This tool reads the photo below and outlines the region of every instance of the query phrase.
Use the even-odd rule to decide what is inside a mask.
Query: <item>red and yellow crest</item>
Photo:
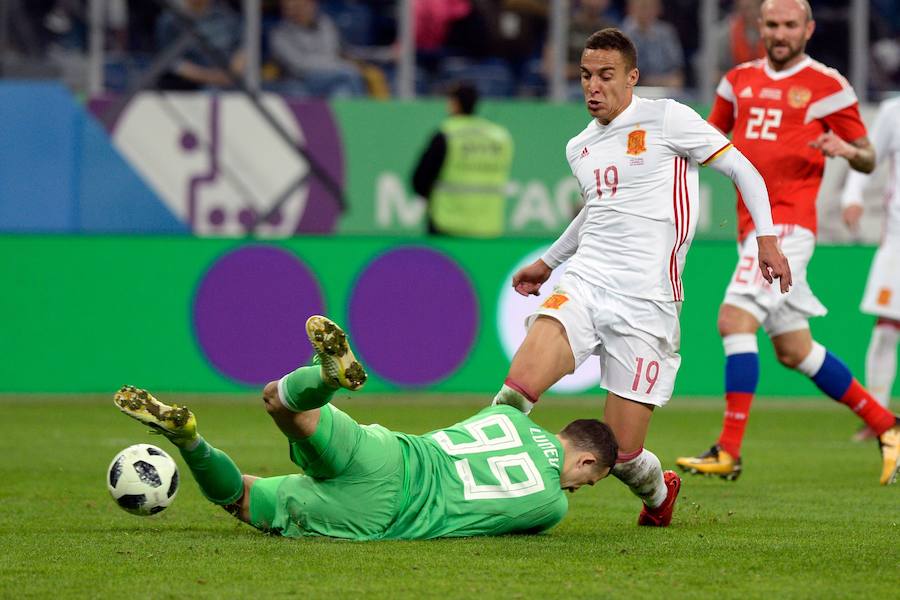
[[[808,88],[795,86],[789,89],[788,94],[788,102],[791,107],[800,109],[806,106],[812,98],[812,92]]]
[[[558,293],[554,293],[541,305],[543,308],[552,309],[558,309],[565,303],[570,300],[566,295]]]
[[[627,143],[627,154],[635,156],[640,154],[646,151],[646,131],[642,129],[637,129],[629,133]]]
[[[892,296],[891,289],[887,288],[883,288],[879,290],[877,298],[876,303],[881,306],[886,306],[890,305]]]

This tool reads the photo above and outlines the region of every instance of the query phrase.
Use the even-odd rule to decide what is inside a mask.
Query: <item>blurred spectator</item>
[[[147,2],[143,0],[130,0],[126,3],[128,20],[127,29],[127,46],[130,51],[149,54],[155,52],[157,47],[157,25],[163,10],[156,2]]]
[[[851,2],[847,0],[813,0],[812,5],[815,23],[815,33],[809,41],[806,48],[806,54],[845,75],[849,75],[851,50],[850,41],[850,20],[852,12]]]
[[[428,55],[419,54],[420,64],[434,78],[431,84],[432,90],[446,91],[448,82],[465,81],[472,83],[482,97],[505,97],[514,95],[518,86],[530,86],[529,62],[537,55],[544,34],[546,15],[545,3],[532,0],[472,0],[471,9],[466,15],[449,23],[443,48]]]
[[[43,17],[43,27],[53,35],[53,43],[63,48],[82,51],[86,48],[86,35],[87,29],[86,6],[84,0],[56,0]],[[109,1],[106,6],[109,8]]]
[[[696,72],[690,66],[700,48],[701,37],[699,12],[702,4],[702,0],[666,0],[661,3],[663,8],[660,14],[660,19],[674,27],[681,46],[684,69],[684,88],[697,86]]]
[[[446,81],[471,77],[468,68],[479,60],[491,56],[493,38],[489,24],[488,0],[413,0],[417,77],[417,86],[421,93],[445,89]]]
[[[876,89],[883,90],[895,90],[900,89],[900,39],[894,38],[884,38],[873,43],[870,50],[872,57],[872,68],[870,74],[872,86]]]
[[[504,59],[517,78],[523,77],[530,61],[539,59],[546,36],[548,17],[548,3],[543,0],[491,0],[487,4],[489,10],[494,49],[493,54]]]
[[[680,90],[684,84],[684,55],[676,31],[672,25],[659,19],[661,5],[659,0],[628,0],[626,17],[621,30],[632,39],[638,49],[638,64],[640,75],[639,85],[648,86],[661,86]]]
[[[87,0],[4,0],[6,4],[5,11],[10,24],[7,33],[14,49],[28,56],[43,56],[50,50],[60,48],[82,52],[86,47],[87,25]],[[127,20],[127,0],[104,0],[105,23],[116,34],[125,27]]]
[[[508,183],[513,153],[513,141],[506,128],[474,115],[478,100],[478,92],[471,83],[458,83],[453,86],[448,95],[448,117],[434,136],[420,158],[412,178],[412,187],[419,196],[427,199],[428,232],[432,234],[487,238],[502,236],[505,222],[506,187]]]
[[[4,54],[9,50],[18,55],[32,57],[44,57],[48,47],[55,38],[54,32],[47,27],[48,21],[47,16],[56,9],[56,0],[8,0],[5,10],[8,21],[5,41],[10,45],[4,49]]]
[[[715,49],[717,77],[720,77],[736,65],[756,59],[765,57],[765,47],[760,35],[760,27],[759,23],[761,0],[735,0],[731,10],[715,29],[713,36],[713,41]]]
[[[457,21],[469,15],[472,11],[472,3],[468,0],[414,0],[413,7],[414,17],[415,44],[417,51],[427,53],[438,52],[444,47],[452,24]]]
[[[886,29],[888,35],[894,34],[895,35],[900,34],[900,4],[895,0],[872,0],[873,15],[879,20],[879,24]]]
[[[444,47],[444,55],[480,59],[494,56],[496,36],[491,25],[491,12],[492,4],[497,0],[470,0],[471,9],[466,15],[452,21],[448,25]]]
[[[207,43],[228,57],[229,63],[227,70],[207,56],[199,43],[195,41],[169,71],[160,78],[158,85],[164,89],[175,89],[188,90],[206,87],[227,87],[231,85],[229,71],[235,76],[243,71],[244,57],[241,46],[242,25],[240,16],[226,4],[213,0],[183,0],[183,13],[191,18],[198,33],[206,39]],[[170,11],[165,11],[158,21],[157,31],[158,46],[161,50],[174,43],[182,34],[182,28],[177,16]]]
[[[339,33],[332,19],[320,10],[318,0],[281,0],[282,21],[272,30],[269,45],[272,59],[282,71],[282,85],[278,86],[279,91],[319,97],[336,97],[359,96],[366,94],[366,86],[359,70],[354,63],[343,58],[341,52],[341,41]]]
[[[6,45],[2,48],[4,63],[8,60],[10,54],[25,56],[42,56],[45,51],[49,34],[41,25],[42,18],[52,5],[45,0],[41,0],[30,2],[23,0],[9,0],[5,7],[6,29],[3,33],[2,38]]]
[[[580,70],[581,58],[585,43],[588,37],[597,31],[611,27],[620,27],[610,10],[611,0],[573,0],[569,29],[567,33],[566,64],[566,77],[569,83],[569,97],[574,98],[581,98],[583,94],[580,83]],[[553,66],[553,49],[549,44],[545,44],[543,56],[543,72],[549,80]]]
[[[892,90],[900,90],[900,3],[896,0],[873,0],[871,19],[872,24],[870,54],[871,58],[870,79],[870,85],[872,89],[881,91]]]
[[[7,27],[0,37],[5,44],[0,49],[0,68],[5,76],[20,78],[40,77],[60,79],[73,90],[84,91],[87,78],[86,50],[88,25],[87,10],[87,0],[5,0],[0,7],[1,20]],[[105,0],[101,3],[113,42],[125,41],[124,30],[126,20],[124,0]],[[121,49],[120,43],[112,43],[112,49]]]
[[[569,63],[576,77],[579,77],[581,56],[587,38],[594,33],[602,29],[613,27],[619,27],[620,24],[610,12],[611,0],[574,0],[572,5],[573,9],[571,16],[567,50]]]

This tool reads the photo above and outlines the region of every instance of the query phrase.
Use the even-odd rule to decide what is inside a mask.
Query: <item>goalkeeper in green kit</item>
[[[328,402],[338,388],[360,389],[367,375],[356,360],[341,329],[326,317],[314,316],[307,321],[307,332],[320,364],[300,368],[265,386],[262,397],[267,411],[288,439],[291,459],[305,473],[263,478],[242,474],[230,458],[198,435],[195,416],[185,407],[162,404],[146,391],[126,385],[115,394],[114,402],[122,412],[159,431],[177,446],[206,498],[256,528],[288,537],[319,536],[357,540],[412,539],[540,532],[555,526],[569,508],[565,493],[606,478],[617,457],[617,444],[609,426],[595,420],[575,420],[555,436],[537,425],[518,409],[503,405],[489,407],[459,424],[420,436],[394,432],[377,425],[361,425]]]

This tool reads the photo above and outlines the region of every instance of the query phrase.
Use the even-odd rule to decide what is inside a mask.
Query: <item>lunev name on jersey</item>
[[[535,443],[542,449],[543,453],[548,459],[549,464],[559,469],[559,453],[556,447],[548,438],[546,434],[542,433],[543,430],[539,428],[531,427],[530,432]]]

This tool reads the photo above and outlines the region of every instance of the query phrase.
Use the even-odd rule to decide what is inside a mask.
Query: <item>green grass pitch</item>
[[[752,416],[744,451],[746,471],[738,483],[686,476],[671,528],[645,530],[634,525],[641,504],[614,478],[570,496],[570,512],[562,524],[546,535],[414,542],[347,542],[319,539],[291,540],[260,534],[204,501],[179,456],[183,484],[173,505],[162,514],[146,519],[129,515],[114,505],[105,488],[105,471],[115,452],[132,443],[151,442],[171,450],[167,443],[118,413],[107,396],[2,397],[0,406],[0,597],[268,598],[272,597],[349,598],[363,597],[520,598],[554,597],[895,598],[900,584],[900,486],[878,486],[880,460],[874,443],[861,445],[849,441],[857,422],[846,409],[823,400],[759,400]],[[221,398],[159,394],[164,401],[184,401],[196,411],[201,431],[212,444],[228,452],[245,472],[264,476],[292,472],[285,445],[254,395]],[[485,404],[481,396],[389,396],[360,394],[336,402],[361,422],[378,422],[390,428],[419,433],[464,419]],[[676,455],[704,450],[717,433],[721,417],[720,401],[678,398],[656,414],[647,445],[671,468]],[[535,420],[554,430],[576,417],[600,414],[600,400],[547,397],[534,413]]]

